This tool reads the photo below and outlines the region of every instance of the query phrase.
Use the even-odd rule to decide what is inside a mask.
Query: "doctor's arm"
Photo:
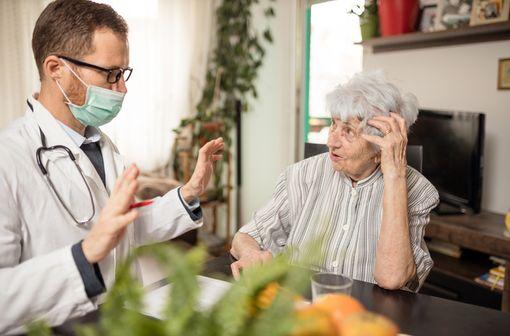
[[[202,223],[202,211],[200,207],[199,198],[205,191],[213,174],[215,162],[221,159],[224,146],[223,138],[218,138],[207,143],[200,149],[195,169],[189,181],[183,186],[170,191],[165,195],[156,199],[152,205],[144,208],[140,208],[140,215],[134,226],[135,238],[136,245],[146,245],[151,243],[165,241],[176,237],[192,229],[198,228]]]
[[[22,232],[20,218],[12,191],[4,176],[0,174],[0,191],[9,196],[4,198],[4,202],[0,203],[0,312],[0,334],[22,333],[26,324],[41,318],[51,325],[60,325],[68,319],[83,315],[97,308],[95,304],[90,298],[85,288],[83,275],[80,271],[75,258],[75,246],[67,246],[45,254],[20,262],[22,255]],[[101,213],[100,218],[94,225],[89,235],[81,244],[83,254],[88,262],[92,264],[102,259],[117,243],[124,233],[126,226],[136,218],[136,211],[128,211],[136,189],[137,168],[131,167],[118,182],[107,205]],[[34,237],[34,239],[47,239],[47,237]]]

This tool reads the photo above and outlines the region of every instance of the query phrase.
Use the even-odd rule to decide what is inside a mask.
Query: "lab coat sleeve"
[[[22,244],[21,224],[14,199],[4,179],[0,175],[0,190],[5,197],[0,204],[0,312],[0,335],[24,332],[24,325],[34,320],[42,319],[51,325],[59,325],[69,318],[80,316],[97,308],[95,304],[87,297],[83,283],[71,253],[71,246],[67,246],[44,255],[37,256],[20,263]]]
[[[137,246],[147,245],[153,243],[165,241],[176,237],[190,230],[200,227],[202,224],[202,217],[193,219],[179,197],[178,188],[170,191],[163,196],[155,199],[153,204],[147,207],[139,208],[139,218],[133,223],[135,244]]]
[[[2,312],[0,316],[0,334],[20,333],[24,331],[24,326],[29,322],[40,319],[53,326],[59,325],[71,318],[81,316],[97,308],[95,304],[86,296],[84,286],[71,254],[71,245],[45,255],[33,258],[13,267],[1,267],[0,272],[1,293],[0,298],[0,308]]]

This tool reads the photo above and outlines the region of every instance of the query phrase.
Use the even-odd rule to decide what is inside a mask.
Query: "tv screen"
[[[439,191],[441,202],[458,207],[463,212],[468,208],[476,213],[480,211],[482,186],[483,152],[485,115],[481,113],[476,113],[452,111],[420,110],[417,121],[411,128],[409,136],[409,145],[423,145],[423,174]]]

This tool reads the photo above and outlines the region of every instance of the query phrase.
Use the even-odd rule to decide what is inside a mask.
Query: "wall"
[[[504,213],[510,209],[510,143],[510,91],[497,91],[497,78],[498,58],[510,58],[510,41],[483,43],[382,53],[376,54],[364,53],[364,69],[374,69],[381,68],[403,89],[414,93],[418,98],[422,107],[442,109],[454,109],[486,113],[486,129],[484,182],[482,200],[482,207],[495,212]]]
[[[37,18],[49,0],[31,0],[27,1],[9,0],[2,0],[0,3],[0,128],[4,127],[17,117],[24,115],[27,110],[26,99],[35,92],[39,90],[39,80],[35,63],[33,56],[31,41],[33,28]]]
[[[242,204],[241,209],[242,224],[246,223],[251,217],[254,211],[268,201],[276,184],[277,178],[284,168],[295,161],[296,129],[296,101],[295,97],[296,77],[295,69],[296,65],[296,22],[298,1],[277,1],[271,3],[275,6],[276,16],[269,21],[274,39],[274,44],[268,47],[266,57],[259,73],[257,84],[259,98],[251,102],[251,110],[243,115],[242,138],[242,175],[243,183],[241,191]],[[268,24],[258,10],[254,15],[254,27],[264,27]],[[263,5],[269,2],[264,0]]]

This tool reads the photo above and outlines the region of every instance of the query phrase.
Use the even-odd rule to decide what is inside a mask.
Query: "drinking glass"
[[[311,282],[312,292],[312,300],[315,301],[319,297],[326,294],[336,293],[340,293],[350,295],[352,287],[353,282],[352,278],[348,277],[348,276],[330,273],[317,273],[312,276]]]

